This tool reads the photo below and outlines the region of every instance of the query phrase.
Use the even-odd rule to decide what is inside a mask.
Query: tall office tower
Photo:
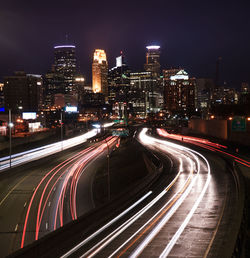
[[[75,79],[74,79],[76,72],[76,65],[75,46],[73,45],[62,45],[58,46],[54,46],[54,65],[55,73],[62,75],[63,75],[64,88],[64,92],[60,92],[66,94],[71,93],[74,87],[74,83]]]
[[[117,57],[116,58],[116,67],[121,67],[126,66],[125,59],[125,58],[122,52],[121,51],[121,55]]]
[[[92,88],[94,93],[100,93],[104,94],[105,98],[109,97],[108,96],[108,83],[107,79],[108,73],[108,64],[105,51],[100,49],[96,49],[94,53],[93,61],[92,66]]]
[[[173,113],[187,115],[189,115],[195,110],[196,106],[196,79],[194,78],[189,78],[189,75],[183,70],[179,70],[176,74],[166,78],[162,78],[164,79],[165,99],[165,106],[167,110]]]
[[[160,64],[160,46],[156,46],[152,45],[153,46],[147,46],[146,59],[146,64],[144,65],[145,71],[150,72],[152,72],[153,76],[159,76],[160,72],[161,65]]]
[[[43,84],[42,75],[27,74],[24,72],[15,72],[15,76],[8,76],[4,78],[4,96],[5,100],[6,108],[12,109],[13,112],[17,112],[21,107],[23,111],[39,111],[42,107],[43,100],[42,98]]]
[[[109,96],[108,99],[113,108],[113,113],[115,113],[121,117],[126,117],[127,113],[127,109],[126,109],[128,102],[128,95],[130,88],[130,71],[129,67],[128,67],[125,62],[124,57],[122,54],[116,58],[116,66],[110,69],[108,75]]]
[[[131,107],[133,115],[142,117],[146,117],[147,113],[157,112],[160,110],[156,108],[158,105],[154,90],[152,89],[154,88],[157,81],[157,79],[153,76],[151,72],[139,72],[137,73],[131,73],[130,76],[130,86],[129,99],[129,103]]]

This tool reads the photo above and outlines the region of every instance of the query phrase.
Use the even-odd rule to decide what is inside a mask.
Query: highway
[[[63,150],[66,150],[73,147],[83,143],[97,135],[99,131],[101,126],[98,123],[98,128],[96,124],[97,129],[93,129],[85,133],[75,137],[50,144],[26,151],[20,153],[14,154],[13,155],[0,158],[0,171],[3,170],[7,169],[11,167],[18,166],[26,163],[29,162],[40,159],[59,152]],[[111,126],[115,123],[111,122],[113,123],[106,123],[102,125],[103,129]]]
[[[231,240],[237,232],[231,232],[237,212],[238,191],[227,161],[206,151],[204,156],[201,151],[151,136],[147,133],[147,129],[143,129],[139,136],[140,142],[162,157],[166,156],[171,158],[173,170],[168,176],[163,188],[150,189],[147,193],[121,213],[66,252],[62,257],[179,257],[230,257]]]
[[[230,257],[237,233],[235,230],[239,204],[239,190],[234,177],[232,163],[237,162],[248,167],[249,162],[228,152],[224,146],[203,139],[169,134],[165,130],[157,129],[158,137],[149,130],[145,128],[137,135],[138,141],[155,155],[163,162],[164,170],[158,181],[150,187],[137,199],[128,194],[127,199],[131,198],[130,205],[98,228],[76,237],[78,243],[72,244],[70,249],[64,247],[69,245],[62,242],[62,246],[56,246],[57,254],[61,248],[61,257],[193,257]],[[90,145],[79,146],[69,150],[20,166],[11,170],[10,174],[6,171],[0,175],[0,186],[2,190],[0,194],[0,238],[1,258],[59,228],[91,210],[95,207],[92,194],[92,185],[94,176],[99,164],[106,160],[107,150],[113,148],[119,141],[119,137],[110,137]],[[54,257],[53,251],[46,257]],[[66,238],[65,243],[71,240]]]
[[[0,158],[0,171],[9,168],[10,166],[14,167],[15,166],[21,165],[35,160],[40,159],[56,153],[73,147],[82,143],[86,142],[88,139],[93,137],[97,135],[98,131],[97,129],[93,129],[93,130],[81,135],[67,140],[61,141],[30,150],[12,155],[11,158],[8,156]]]
[[[117,143],[119,138],[110,136],[105,139],[94,143],[88,147],[79,147],[67,151],[62,154],[58,153],[52,156],[19,167],[1,174],[0,187],[1,187],[0,202],[0,227],[1,231],[0,238],[1,257],[5,257],[8,254],[26,245],[71,221],[94,208],[94,203],[92,199],[92,183],[95,172],[98,166],[96,164],[106,161],[106,156],[110,150],[112,150]]]

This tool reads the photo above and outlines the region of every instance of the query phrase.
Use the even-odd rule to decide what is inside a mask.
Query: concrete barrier
[[[30,135],[25,137],[15,138],[13,136],[12,141],[12,146],[13,148],[19,145],[30,143],[42,140],[47,138],[51,136],[56,134],[56,130],[49,130],[51,131],[41,132],[34,133]],[[7,137],[5,140],[1,141],[0,146],[0,151],[4,150],[9,148],[9,141]]]
[[[246,121],[246,131],[241,132],[237,132],[232,130],[232,121],[228,120],[219,120],[215,119],[211,120],[193,119],[192,118],[189,122],[189,126],[188,127],[190,132],[198,134],[203,134],[203,135],[215,137],[220,139],[229,141],[240,144],[249,146],[250,144],[250,121]]]

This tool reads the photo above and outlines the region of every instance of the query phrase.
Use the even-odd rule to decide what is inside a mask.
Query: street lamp
[[[108,174],[107,178],[108,176],[107,180],[108,194],[108,199],[110,202],[110,176],[109,165],[110,151],[108,143],[106,139],[106,138],[104,139],[107,145],[108,154],[107,155],[107,176]]]
[[[63,125],[62,116],[63,118],[62,113],[62,109],[60,115],[60,120],[61,134],[61,150],[63,150]]]
[[[11,149],[12,145],[12,128],[14,125],[11,120],[11,109],[9,109],[9,125],[8,123],[9,129],[9,165],[11,169],[11,162],[12,148]]]

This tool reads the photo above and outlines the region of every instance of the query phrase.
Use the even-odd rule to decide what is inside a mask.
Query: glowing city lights
[[[101,64],[104,60],[105,63],[107,61],[106,56],[106,55],[105,51],[100,49],[96,49],[94,53],[94,60],[99,61],[97,62]]]
[[[149,46],[145,47],[149,50],[156,50],[160,49],[160,46],[154,45]]]

